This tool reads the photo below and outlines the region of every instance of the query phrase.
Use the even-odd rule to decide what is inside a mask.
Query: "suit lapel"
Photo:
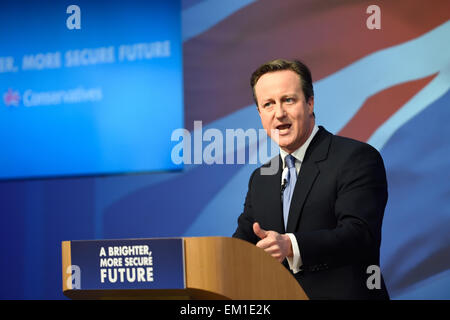
[[[264,203],[267,205],[266,210],[271,213],[266,217],[267,221],[267,225],[270,226],[270,229],[279,233],[285,233],[282,211],[281,192],[281,181],[282,165],[281,156],[277,156],[279,157],[273,159],[279,161],[278,170],[276,174],[269,174],[264,176],[264,181],[265,185],[273,189],[269,190],[265,195]]]
[[[316,163],[327,158],[329,146],[332,135],[321,126],[318,128],[320,128],[307,150],[298,176],[291,202],[286,233],[293,233],[296,229],[302,212],[303,206],[313,185],[320,173],[319,168]]]

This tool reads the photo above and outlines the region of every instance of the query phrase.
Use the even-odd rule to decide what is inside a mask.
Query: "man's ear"
[[[315,117],[314,110],[314,96],[311,96],[308,101],[307,103],[308,105],[309,114]]]

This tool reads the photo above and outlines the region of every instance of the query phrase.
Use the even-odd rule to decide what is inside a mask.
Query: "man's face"
[[[268,135],[286,152],[291,153],[300,147],[307,140],[313,129],[315,122],[313,114],[314,108],[314,100],[312,97],[306,102],[301,86],[299,75],[293,71],[289,70],[283,70],[281,71],[269,72],[260,77],[254,87],[255,95],[258,102],[258,109],[262,124]]]

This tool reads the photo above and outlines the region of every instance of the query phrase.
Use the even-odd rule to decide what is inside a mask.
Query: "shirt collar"
[[[319,129],[317,125],[314,125],[313,131],[303,145],[293,152],[291,154],[295,159],[301,161],[299,162],[303,162],[304,157],[307,149],[313,138],[318,131]],[[288,154],[287,152],[280,148],[280,153],[282,160],[282,166],[284,169],[285,165],[285,159]]]

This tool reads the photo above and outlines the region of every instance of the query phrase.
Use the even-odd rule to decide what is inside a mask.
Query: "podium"
[[[74,299],[185,299],[202,300],[217,299],[250,300],[307,300],[307,296],[297,281],[287,269],[263,250],[243,240],[225,237],[187,237],[181,238],[66,241],[62,241],[62,257],[63,293],[68,297]]]

